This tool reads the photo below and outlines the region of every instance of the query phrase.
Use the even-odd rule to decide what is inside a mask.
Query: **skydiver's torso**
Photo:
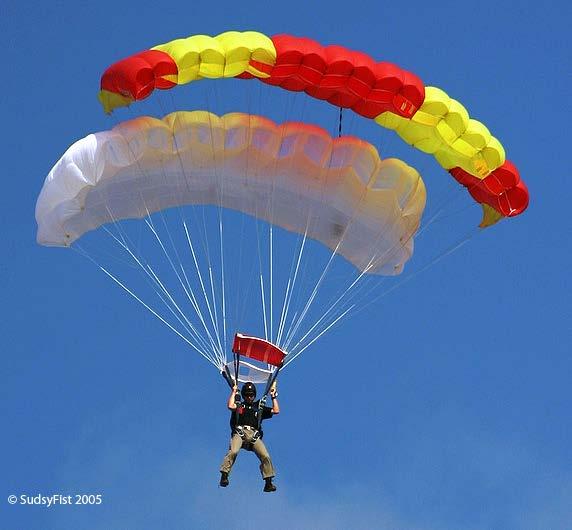
[[[237,411],[231,411],[230,426],[233,431],[236,425],[243,426],[248,426],[258,430],[258,417],[259,401],[255,401],[251,403],[242,402],[238,406]],[[262,413],[262,420],[270,418],[273,416],[272,409],[264,405]]]

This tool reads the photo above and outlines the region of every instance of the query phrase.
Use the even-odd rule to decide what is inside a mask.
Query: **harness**
[[[261,432],[249,426],[238,425],[234,428],[234,432],[240,436],[244,445],[246,436],[245,430],[249,430],[254,432],[254,433],[251,439],[244,447],[247,450],[252,450],[252,447],[257,440],[261,437]]]
[[[268,394],[275,383],[279,373],[284,364],[283,361],[286,354],[273,345],[266,342],[263,359],[258,352],[252,351],[252,345],[245,350],[242,349],[240,340],[264,342],[259,339],[253,339],[236,333],[233,348],[233,357],[234,379],[227,364],[221,373],[228,385],[232,388],[239,380],[239,376],[240,358],[241,352],[248,357],[258,360],[268,362],[277,368],[269,374],[264,392],[258,403],[258,409],[256,412],[257,426],[256,430],[250,426],[238,425],[240,410],[242,403],[240,392],[236,392],[234,399],[236,406],[234,414],[234,430],[244,441],[245,437],[244,429],[248,429],[254,431],[254,435],[246,448],[250,450],[252,446],[261,436],[261,427],[263,414]],[[271,353],[269,354],[267,349],[271,347]],[[268,355],[272,355],[272,359],[268,359]]]
[[[257,414],[258,426],[258,432],[261,429],[262,417],[263,412],[267,397],[270,390],[274,384],[277,378],[279,372],[282,367],[282,363],[274,372],[269,375],[265,389],[263,395],[259,401]]]
[[[258,429],[255,429],[249,426],[239,425],[240,410],[242,405],[241,393],[237,392],[234,399],[236,406],[234,413],[234,421],[233,434],[236,433],[244,440],[246,436],[244,432],[245,429],[249,429],[255,431],[252,439],[247,448],[250,449],[253,443],[261,437],[261,431],[262,413],[266,396],[263,396],[264,401],[260,399],[256,413]],[[228,366],[225,366],[222,374],[230,387],[233,388],[235,381],[238,381],[238,377],[240,362],[240,355],[235,352],[234,359],[234,379],[230,373]]]

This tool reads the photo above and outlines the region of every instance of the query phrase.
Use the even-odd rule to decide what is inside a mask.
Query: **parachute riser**
[[[222,369],[221,374],[231,389],[234,387],[234,380],[230,372],[229,368],[225,365],[223,371]]]
[[[237,352],[234,355],[235,379],[234,377],[235,385],[237,385],[238,385],[239,377],[240,360],[240,356]],[[237,386],[237,390],[235,394],[235,402],[238,406],[241,400],[241,397]],[[238,407],[237,410],[238,412]]]
[[[237,359],[238,355],[235,355],[234,363],[235,373],[234,379],[227,365],[224,366],[223,370],[221,370],[221,374],[227,383],[230,389],[234,389],[235,385],[238,385],[238,373],[240,360]],[[238,404],[241,402],[241,397],[238,391],[235,394],[235,403]]]
[[[269,375],[265,390],[259,402],[259,405],[257,413],[258,431],[262,430],[261,429],[262,418],[262,414],[266,402],[267,396],[271,389],[275,386],[277,379],[279,373],[284,364],[281,363],[274,372]]]

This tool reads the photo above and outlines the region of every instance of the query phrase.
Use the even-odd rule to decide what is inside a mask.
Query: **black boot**
[[[219,484],[222,487],[227,487],[229,484],[228,473],[223,471],[221,471],[221,476]]]
[[[273,483],[272,481],[272,477],[265,479],[265,485],[263,491],[266,492],[272,492],[276,491],[277,488],[276,487]]]

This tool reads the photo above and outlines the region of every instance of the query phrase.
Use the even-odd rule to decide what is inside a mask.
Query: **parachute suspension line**
[[[457,250],[474,237],[474,233],[464,237],[461,241],[459,241],[436,257],[422,268],[407,276],[399,282],[383,292],[365,304],[358,307],[358,304],[354,304],[335,320],[338,321],[347,315],[353,316],[361,313],[364,309],[377,302],[391,292],[397,289],[417,276],[430,268],[439,261]],[[289,362],[295,358],[318,338],[324,333],[320,333],[319,335],[297,353],[291,357]],[[298,346],[298,343],[291,352],[294,352]],[[357,306],[357,309],[350,314],[350,311],[355,309]]]
[[[277,341],[276,343],[278,347],[281,347],[282,336],[287,319],[289,309],[297,278],[301,260],[306,241],[309,223],[307,222],[303,238],[299,249],[294,273],[292,281],[288,280],[288,284],[285,296],[278,333]]]
[[[121,241],[104,226],[104,230],[127,252],[151,281],[155,292],[173,315],[191,336],[208,351],[210,350],[209,346],[205,343],[203,337],[196,330],[193,325],[189,322],[184,313],[175,302],[173,298],[153,270],[146,262],[145,266],[141,261],[141,259],[137,257],[126,243]],[[161,293],[162,291],[170,302],[170,305]],[[216,350],[213,350],[214,354],[214,358],[216,358]],[[179,315],[174,311],[173,307],[178,311]],[[186,324],[180,319],[181,315]],[[100,264],[96,263],[97,266],[101,268]]]
[[[295,256],[298,255],[297,266],[295,270],[295,275],[297,275],[299,265],[301,256],[301,251],[304,247],[308,228],[308,222],[307,222],[305,231],[300,248],[296,253],[294,253],[284,294],[284,300],[278,324],[278,328],[275,340],[275,345],[280,343],[286,322],[288,312],[288,308],[296,282],[296,278],[292,276],[292,272],[294,264]],[[284,114],[283,123],[287,122],[293,113],[293,108],[298,95],[297,93],[293,99],[288,98],[287,103],[284,107]],[[272,210],[274,207],[274,192],[275,186],[273,183],[272,192]],[[304,97],[303,102],[302,115],[303,117],[306,109],[306,102]],[[284,139],[284,128],[282,128],[281,135],[281,145]],[[275,164],[276,168],[279,162],[277,158]]]
[[[372,256],[366,266],[351,283],[335,300],[310,328],[289,351],[291,353],[296,351],[307,337],[311,336],[311,334],[326,318],[330,313],[334,312],[333,321],[337,322],[348,313],[348,310],[344,310],[343,305],[340,309],[342,314],[337,317],[335,313],[339,310],[337,307],[346,296],[351,292],[354,294],[356,287],[373,266],[381,259],[385,259],[388,253],[392,251],[394,246],[385,252],[380,256]],[[375,243],[377,243],[383,236],[386,231],[380,231]],[[402,248],[412,236],[415,230],[409,236],[405,243],[400,242],[398,246]],[[326,319],[326,329],[330,329],[333,324],[329,325]],[[322,336],[325,331],[318,331],[318,336]],[[315,338],[311,342],[315,342]]]
[[[284,364],[284,368],[294,360],[294,359],[300,355],[315,342],[323,335],[328,331],[338,322],[348,314],[351,310],[355,308],[355,305],[352,305],[334,320],[323,330],[306,345],[299,351],[292,356],[293,349],[290,355],[288,361]]]
[[[274,297],[274,283],[273,264],[274,259],[273,252],[274,250],[273,245],[274,203],[274,199],[276,178],[274,178],[272,182],[270,197],[267,202],[267,207],[269,210],[269,329],[270,342],[275,343],[274,328],[274,305],[273,301]],[[292,109],[290,107],[290,100],[287,100],[287,104],[283,106],[284,109],[285,119],[283,119],[283,123],[287,121],[287,117],[292,113]],[[282,126],[280,136],[280,147],[284,139],[284,128]],[[274,176],[276,177],[276,172],[278,164],[278,156],[274,162]],[[260,91],[262,85],[260,85]]]
[[[139,302],[146,308],[155,316],[199,353],[208,361],[212,364],[218,368],[217,364],[209,355],[205,353],[190,341],[170,324],[162,317],[128,288],[120,281],[103,267],[100,267],[102,271],[106,274],[113,280],[129,294]]]
[[[382,260],[386,258],[387,254],[398,248],[403,248],[416,233],[418,238],[438,219],[448,200],[445,204],[441,204],[426,224],[417,231],[413,230],[406,239],[395,246],[389,249],[380,256],[373,256],[366,267],[347,289],[343,292],[314,325],[289,351],[290,354],[289,363],[295,358],[327,330],[331,328],[332,324],[328,325],[325,330],[319,331],[318,336],[296,353],[296,351],[310,334],[324,319],[329,314],[330,314],[346,295],[352,294],[344,303],[348,303],[352,304],[351,309],[347,309],[340,308],[341,314],[332,318],[337,322],[347,315],[350,315],[350,310],[357,307],[359,308],[353,314],[358,314],[364,309],[390,292],[396,289],[411,279],[429,268],[444,257],[450,254],[467,242],[473,236],[469,235],[450,249],[446,250],[421,269],[409,275],[401,281],[366,304],[359,307],[357,303],[351,303],[361,289],[365,287],[367,281],[361,281],[364,276]],[[379,237],[383,237],[383,232],[380,233]]]
[[[278,344],[278,337],[284,324],[283,322],[284,310],[288,296],[288,293],[293,286],[291,277],[292,271],[292,265],[284,293],[284,303],[281,313],[277,333],[274,332],[274,259],[274,235],[273,231],[275,202],[274,200],[276,185],[276,178],[272,182],[271,191],[267,206],[269,209],[269,286],[269,299],[270,303],[269,314],[269,334],[271,342]],[[289,97],[283,107],[284,111],[284,116],[282,122],[285,123],[289,120],[292,113],[292,101]],[[284,138],[285,128],[282,126],[280,136],[280,145],[282,145]],[[278,164],[278,157],[274,162],[274,174],[276,177]]]
[[[190,302],[198,317],[205,329],[215,355],[220,352],[217,348],[205,323],[203,315],[194,293],[188,281],[188,279],[182,263],[179,258],[179,262],[189,289],[187,288],[175,266],[172,259],[165,246],[152,221],[149,211],[147,211],[148,217],[145,221],[146,225],[151,231],[153,233],[165,255],[182,288]],[[183,311],[179,309],[186,321],[192,326]],[[177,304],[172,300],[173,304],[178,308]],[[162,285],[159,279],[156,280]],[[169,295],[168,295],[171,300],[173,298]]]
[[[196,270],[200,285],[207,307],[208,312],[214,329],[215,329],[215,322],[210,302],[205,287],[199,264],[197,260],[196,255],[186,222],[185,220],[183,224],[187,240],[191,253]],[[219,336],[215,334],[218,344],[218,350],[221,356],[223,351]],[[211,341],[213,340],[207,327],[204,323],[205,328],[211,339]]]
[[[158,103],[161,109],[161,116],[165,116],[170,113],[175,111],[176,107],[174,98],[172,92],[168,91],[168,100],[170,103],[170,109],[167,109],[167,107],[163,92],[166,91],[160,91],[157,98]]]
[[[367,307],[384,297],[388,294],[427,270],[437,263],[463,246],[472,239],[476,234],[473,232],[464,237],[458,242],[454,244],[441,253],[419,270],[413,272],[404,278],[399,282],[369,301],[357,310],[355,314],[359,314]],[[480,233],[480,229],[477,233]]]
[[[322,315],[302,337],[298,341],[289,351],[290,354],[295,352],[303,342],[312,332],[333,310],[338,304],[350,291],[360,280],[366,273],[364,269],[350,285],[328,308]],[[339,317],[335,319],[336,322],[341,318]],[[323,333],[323,332],[319,334],[320,337]],[[332,326],[330,325],[327,329],[328,329]],[[295,357],[298,355],[294,355],[293,359]],[[343,313],[346,314],[347,310]],[[312,339],[312,344],[314,341]],[[302,349],[306,349],[305,347]]]
[[[175,253],[181,268],[182,273],[189,288],[189,291],[176,267],[159,234],[153,223],[151,215],[146,205],[147,217],[144,221],[146,225],[155,237],[170,265],[187,297],[194,307],[197,305],[196,311],[201,317],[201,313],[191,288],[183,265],[175,248]],[[170,238],[172,246],[175,246],[170,234],[163,217],[163,222]]]
[[[341,243],[342,239],[340,240],[331,254],[330,257],[311,294],[307,301],[305,306],[292,329],[289,332],[286,337],[284,349],[289,352],[289,345],[301,324],[306,314],[311,306],[320,287],[325,277]]]
[[[221,336],[219,324],[217,298],[215,292],[215,280],[213,276],[213,267],[211,259],[209,240],[205,212],[205,208],[202,208],[202,222],[204,237],[203,239],[204,243],[204,248],[208,266],[208,275],[210,287],[210,292],[214,317],[214,327],[217,338],[219,344],[221,344],[220,336]],[[212,143],[212,126],[211,128],[211,145]],[[214,154],[214,147],[213,149],[213,156]],[[221,350],[223,349],[221,345]]]
[[[212,364],[216,366],[216,361],[211,356],[196,345],[166,320],[125,285],[116,277],[104,267],[97,262],[93,257],[77,243],[72,248],[77,251],[93,263],[97,267],[135,299],[164,324],[175,333],[200,354],[208,361]],[[171,307],[166,303],[159,293],[157,293],[174,315],[182,326],[186,329],[186,327],[173,311]]]
[[[219,208],[219,224],[220,246],[221,268],[221,280],[222,302],[223,333],[223,343],[226,348],[227,342],[227,326],[226,305],[225,282],[225,273],[224,256],[223,233],[222,208]]]
[[[243,320],[249,301],[250,293],[252,285],[256,278],[255,271],[255,262],[253,262],[247,280],[247,286],[245,291],[241,291],[241,296],[236,296],[236,309],[235,322],[240,324]],[[239,272],[237,278],[241,279],[242,257],[243,248],[244,236],[245,231],[244,229],[246,215],[241,215],[241,232],[239,240]],[[246,183],[249,175],[250,159],[250,150],[247,150],[246,155],[246,161],[243,175]],[[247,106],[249,110],[248,116],[249,132],[251,128],[251,108],[252,104],[251,97],[251,92],[247,90]],[[258,238],[258,226],[256,223],[257,235]],[[259,84],[259,89],[263,85]],[[241,308],[239,312],[239,305],[241,305]],[[239,303],[242,298],[242,304]]]
[[[299,348],[307,337],[311,336],[311,334],[326,318],[330,313],[334,314],[332,323],[328,324],[326,319],[326,329],[319,331],[316,338],[310,340],[310,345],[332,327],[333,323],[338,322],[349,313],[350,309],[338,308],[337,306],[341,304],[342,300],[351,293],[352,297],[344,302],[352,304],[352,298],[355,298],[358,284],[360,288],[364,285],[363,278],[370,270],[396,248],[402,248],[411,238],[415,232],[414,229],[406,240],[391,248],[379,256],[373,256],[366,266],[347,288],[343,291],[314,324],[298,341],[289,351],[291,354]],[[385,231],[381,231],[375,242],[384,236]],[[293,360],[301,351],[289,358]],[[308,344],[302,348],[302,351],[307,348]],[[336,316],[338,309],[341,314]],[[357,306],[354,303],[352,307]]]
[[[238,239],[239,243],[239,255],[237,264],[238,266],[238,271],[237,278],[241,278],[242,266],[242,252],[244,236],[244,225],[245,215],[240,215],[240,235]],[[235,322],[239,322],[239,304],[240,296],[235,296],[234,321]]]
[[[304,308],[300,314],[297,320],[293,320],[288,331],[284,345],[284,350],[289,351],[289,346],[297,332],[313,302],[330,267],[334,257],[344,240],[349,228],[353,222],[355,215],[355,213],[349,220],[345,227],[343,232],[323,271],[310,296]],[[342,130],[343,109],[341,106],[340,109],[338,127],[338,135],[341,136]],[[366,190],[364,190],[357,203],[354,211],[356,211],[366,195]],[[325,186],[325,180],[323,181],[321,193],[323,198],[323,194]],[[328,167],[331,167],[332,159],[331,154]]]
[[[219,357],[222,353],[216,346],[208,328],[206,324],[196,296],[190,283],[184,266],[172,237],[171,233],[165,219],[163,212],[159,212],[165,229],[169,237],[172,247],[185,282],[183,282],[175,267],[173,262],[154,225],[150,213],[146,204],[145,205],[147,212],[147,218],[145,222],[147,226],[152,232],[159,243],[182,287],[193,308],[204,328],[210,341],[213,352]]]
[[[337,307],[341,302],[350,292],[354,295],[356,287],[373,266],[381,259],[386,257],[384,256],[393,249],[390,249],[377,258],[377,262],[375,255],[371,258],[367,265],[353,281],[336,299],[312,326],[298,341],[289,351],[293,353],[301,346],[303,342],[326,318],[330,313],[334,312],[334,308],[338,311]],[[311,344],[312,344],[336,323],[348,314],[351,308],[345,309],[342,306],[340,315],[334,315],[331,322],[326,321],[326,326],[324,330],[319,331],[316,337],[311,339],[310,343],[305,346],[292,357],[289,358],[292,360],[296,357]],[[378,240],[383,236],[383,230],[379,235]],[[410,239],[414,232],[408,237],[407,241]],[[352,304],[352,309],[357,304]]]
[[[227,345],[227,328],[226,305],[225,278],[225,273],[223,235],[223,209],[224,181],[222,172],[218,172],[219,188],[218,204],[219,224],[219,246],[221,266],[221,274],[220,278],[221,282],[221,298],[222,300],[221,313],[223,328],[223,339],[222,343],[226,349]],[[211,114],[209,113],[210,132],[213,161],[213,165],[216,175],[218,165],[215,159],[215,149],[213,131],[213,127],[211,119]],[[210,103],[207,95],[207,108],[210,108]],[[223,142],[223,151],[225,148],[225,142]],[[223,351],[224,357],[226,361],[226,355]]]
[[[319,288],[331,263],[333,258],[344,239],[348,229],[354,219],[353,215],[345,228],[344,232],[332,254],[329,261],[312,294],[298,321],[287,338],[284,348],[291,353],[296,351],[304,340],[317,328],[334,309],[339,303],[359,282],[367,272],[374,258],[371,259],[368,265],[349,286],[328,308],[299,340],[293,348],[289,347],[300,325],[316,295]],[[317,337],[311,340],[311,344],[319,337],[320,337],[337,322],[348,313],[349,309],[342,312],[342,314],[334,318],[333,322],[327,326],[324,330],[319,332]],[[356,208],[361,202],[365,195],[364,191]],[[383,231],[382,231],[378,237],[383,237]],[[289,359],[291,360],[296,357],[295,355]]]
[[[263,318],[265,335],[265,339],[268,340],[268,330],[267,323],[266,310],[265,303],[264,282],[262,273],[260,273],[260,286],[261,292],[262,306]]]
[[[176,152],[182,174],[183,174],[185,183],[187,187],[187,191],[190,191],[189,185],[189,181],[190,177],[187,173],[185,166],[181,157],[181,154],[179,149],[176,135],[173,129],[173,140],[176,148]],[[208,240],[206,237],[206,226],[204,231],[205,237],[199,238],[204,251],[204,253],[208,260],[210,257],[208,246]],[[198,226],[200,225],[195,205],[192,205],[191,210],[195,219],[195,225]],[[176,108],[174,100],[172,93],[169,93],[171,97],[173,108]],[[177,113],[175,120],[175,123],[177,123],[179,117]],[[204,224],[204,208],[203,210],[203,226]]]
[[[221,335],[220,331],[217,306],[218,307],[215,291],[215,281],[213,275],[213,265],[212,265],[207,227],[205,212],[205,208],[202,208],[202,224],[204,237],[202,237],[205,256],[207,260],[209,284],[210,284],[210,291],[214,320],[214,328],[218,343],[221,344],[220,335]],[[212,126],[211,128],[211,146],[212,144]],[[224,351],[222,345],[220,350]],[[214,154],[214,147],[213,149],[213,156]]]
[[[265,339],[269,340],[268,334],[268,330],[266,310],[265,294],[264,283],[264,275],[262,263],[262,256],[260,239],[261,239],[260,233],[260,229],[259,225],[260,223],[258,215],[255,215],[255,225],[257,245],[257,253],[259,269],[259,279],[262,308],[263,325],[265,334]]]
[[[120,235],[123,242],[123,247],[131,256],[151,280],[153,280],[153,285],[159,286],[186,322],[189,324],[196,335],[195,339],[204,342],[204,338],[196,330],[189,321],[185,314],[175,302],[173,298],[156,275],[152,277],[149,272],[136,257],[130,249],[129,246],[122,233],[120,225],[106,203],[106,207],[109,214],[113,221],[113,223]],[[146,210],[148,219],[151,221],[151,227],[146,219],[148,228],[153,228],[153,231],[170,263],[171,266],[188,297],[188,292],[185,290],[184,285],[167,251],[158,234],[152,225],[152,221],[149,209],[144,199],[142,194],[140,194],[141,200]],[[124,138],[126,144],[142,175],[147,174],[137,160],[129,142]],[[218,358],[218,352],[214,345],[210,348],[205,344],[207,351],[212,349],[214,358]],[[171,307],[167,304],[170,310],[187,330],[192,336],[192,332],[184,326],[176,314],[173,312]],[[167,303],[161,295],[159,291],[155,289],[156,294],[161,298],[164,303]],[[167,228],[172,245],[174,246],[170,233]],[[184,268],[179,258],[180,265],[184,271]],[[147,263],[146,266],[155,274]],[[166,226],[165,220],[163,216],[164,225]],[[177,147],[177,153],[179,156],[179,151]],[[113,238],[118,242],[117,238]]]
[[[284,299],[281,310],[280,315],[280,319],[278,323],[277,337],[275,343],[278,347],[282,331],[283,325],[284,313],[286,306],[287,297],[290,290],[291,284],[291,278],[289,277],[287,281],[287,285],[284,294]]]
[[[202,313],[198,312],[202,323],[213,349],[220,361],[220,367],[226,363],[226,358],[219,336],[216,320],[213,314],[213,309],[210,302],[205,288],[203,279],[194,248],[191,239],[187,224],[179,208],[179,213],[184,228],[187,241],[189,245],[201,287],[205,302],[213,328],[213,332],[219,347],[214,344],[214,340],[207,325],[202,317]],[[187,172],[182,160],[175,132],[175,128],[173,128],[173,141],[175,146],[180,168],[184,177],[184,181],[188,188],[189,185]],[[208,254],[208,243],[205,245],[203,241],[203,246],[207,260],[210,266],[210,258]],[[196,221],[196,225],[199,226],[195,208],[193,205],[192,210]],[[171,93],[171,97],[174,106],[174,101]],[[214,296],[212,303],[215,304]],[[191,292],[190,282],[188,282]],[[178,114],[175,119],[178,120]],[[181,262],[182,269],[184,269]]]
[[[209,336],[211,343],[210,348],[205,342],[203,337],[189,321],[185,314],[175,302],[173,298],[155,273],[147,263],[148,271],[129,249],[126,240],[121,236],[124,243],[124,247],[147,275],[153,281],[152,285],[159,286],[190,327],[192,331],[187,328],[181,321],[157,289],[155,288],[156,293],[167,306],[177,319],[191,335],[196,334],[195,340],[204,344],[204,348],[208,351],[212,350],[215,360],[220,356],[216,347]],[[153,225],[150,213],[146,203],[141,194],[141,200],[145,207],[149,221],[146,221],[147,225],[155,235],[168,259],[170,264],[186,294],[189,299],[191,298],[182,280],[175,267],[171,258]],[[190,290],[192,292],[183,266],[162,213],[161,214],[164,225],[167,231],[176,255]],[[142,175],[147,174],[137,160],[129,142],[124,138],[128,148]],[[108,208],[110,215],[115,225],[119,231],[119,225]],[[195,304],[191,303],[200,316],[200,309],[194,298]],[[184,173],[184,169],[180,155],[179,150],[177,145],[177,154]],[[173,133],[173,139],[176,146],[176,137]],[[149,270],[155,277],[150,276]],[[166,176],[163,167],[163,173],[166,178]]]
[[[216,362],[207,354],[199,348],[175,328],[160,315],[133,292],[118,279],[106,269],[96,263],[97,266],[109,277],[121,287],[136,300],[140,303],[165,325],[175,333],[212,364],[218,367]]]
[[[262,303],[263,319],[265,334],[265,340],[274,341],[273,332],[273,298],[274,294],[273,277],[273,235],[275,179],[273,179],[270,194],[266,201],[265,208],[269,226],[268,233],[268,287],[269,303],[267,308],[266,303],[266,295],[264,289],[264,272],[260,242],[259,220],[257,215],[256,225],[258,252]],[[277,166],[277,160],[274,164],[274,170]],[[282,141],[283,128],[281,134],[281,143]],[[249,120],[249,129],[250,127],[250,118]]]
[[[269,281],[269,287],[270,293],[269,292],[270,309],[269,313],[270,341],[274,343],[273,326],[273,225],[271,221],[269,232],[269,270],[270,274]]]
[[[201,289],[210,318],[217,344],[216,344],[200,308],[197,298],[189,281],[182,262],[176,247],[172,239],[163,215],[161,214],[165,228],[169,234],[173,248],[178,259],[189,290],[193,296],[194,303],[193,307],[198,316],[210,342],[213,350],[219,359],[220,366],[224,365],[226,361],[226,357],[220,341],[220,337],[216,330],[215,321],[213,317],[211,305],[205,289],[202,276],[191,239],[187,224],[180,207],[177,208],[184,229],[186,238],[190,248],[194,263],[200,283]],[[175,129],[179,116],[176,114],[173,130],[173,140],[180,168],[183,175],[185,184],[188,189],[189,183],[189,177],[182,160],[179,148]],[[197,216],[193,205],[192,210],[196,220]]]
[[[214,285],[215,281],[213,275],[213,269],[211,264],[209,261],[208,270],[209,274],[210,292],[214,310],[214,317],[215,331],[219,344],[221,343],[220,338],[220,331],[218,317],[217,305],[216,300],[217,300],[215,292],[215,287]]]
[[[265,295],[264,282],[264,275],[262,261],[262,255],[260,239],[261,239],[260,233],[260,229],[259,225],[260,223],[258,214],[256,215],[255,224],[257,244],[257,251],[259,268],[260,290],[262,306],[262,312],[264,331],[266,340],[269,340],[268,331],[268,327],[266,309]]]
[[[313,290],[304,308],[298,318],[296,322],[292,321],[290,328],[291,328],[287,334],[284,349],[289,352],[290,343],[291,343],[313,302],[332,263],[333,259],[345,238],[349,228],[353,222],[356,214],[353,214],[346,225],[336,246],[332,252],[328,261]],[[355,207],[354,211],[356,211],[366,195],[367,190],[364,190],[361,195]],[[329,165],[331,166],[331,155]]]
[[[213,347],[212,342],[210,346],[206,343],[203,337],[196,328],[189,320],[170,294],[157,275],[149,265],[148,268],[151,273],[171,302],[181,315],[187,324],[189,328],[193,331],[196,336],[196,340],[208,351],[212,347],[215,357],[217,352]]]
[[[444,207],[449,201],[445,199],[444,203],[439,206],[437,211],[428,222],[418,231],[413,230],[405,240],[398,243],[379,256],[373,256],[368,264],[358,276],[350,285],[325,312],[316,323],[298,342],[294,347],[287,350],[291,353],[300,347],[303,340],[308,337],[310,332],[314,330],[324,319],[324,317],[333,312],[333,318],[338,319],[335,315],[339,309],[345,316],[349,312],[342,307],[347,303],[353,303],[352,300],[355,300],[357,293],[364,287],[369,277],[362,281],[362,278],[374,267],[389,255],[402,248],[408,243],[415,233],[419,236],[438,219]],[[348,296],[341,308],[335,308],[346,296]],[[378,239],[382,237],[385,232],[381,231],[379,234]],[[358,304],[353,304],[355,308]],[[320,336],[323,333],[319,332]]]

